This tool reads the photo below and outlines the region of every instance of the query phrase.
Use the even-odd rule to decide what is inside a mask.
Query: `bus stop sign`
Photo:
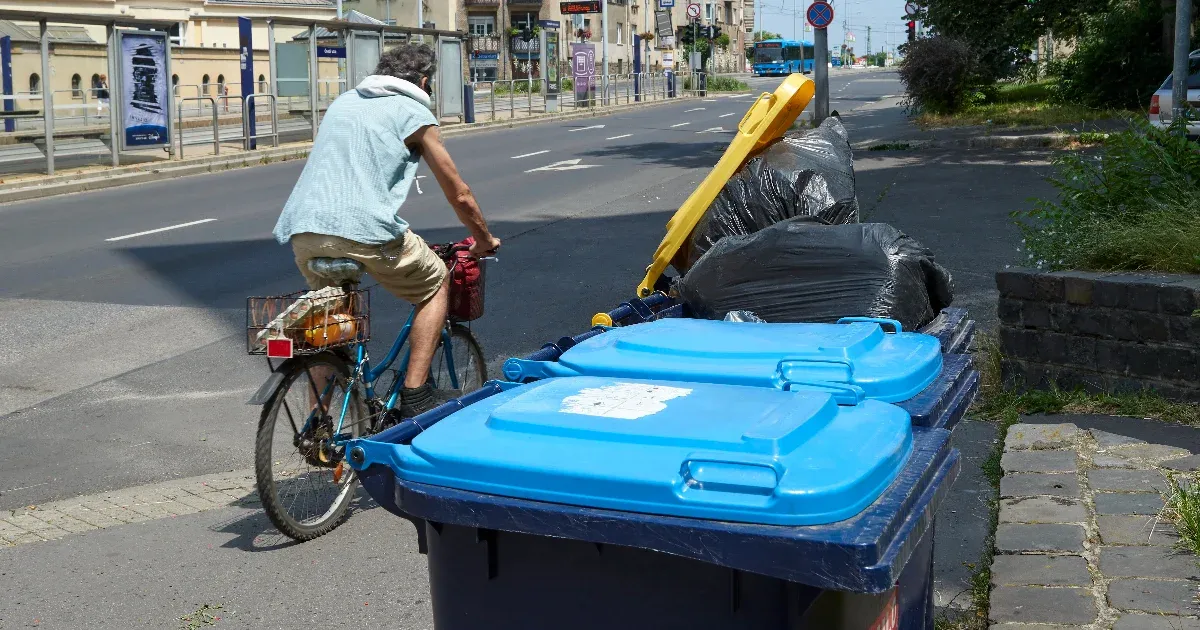
[[[806,13],[807,20],[815,29],[825,29],[833,22],[834,16],[833,8],[829,3],[822,0],[818,0],[809,6]]]

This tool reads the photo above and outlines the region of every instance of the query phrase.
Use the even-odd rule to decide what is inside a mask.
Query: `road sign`
[[[906,3],[905,8],[906,16],[914,16],[919,12],[919,8],[915,2],[910,1]]]
[[[699,4],[688,4],[686,11],[687,15],[690,19],[697,19],[700,17],[701,9]]]
[[[806,13],[807,20],[815,29],[825,29],[833,22],[834,16],[833,8],[829,3],[822,0],[818,0],[809,6]]]
[[[658,0],[658,5],[660,9],[674,8],[675,4],[675,0]]]
[[[319,46],[317,50],[317,56],[320,58],[329,58],[346,59],[346,48],[344,47]]]

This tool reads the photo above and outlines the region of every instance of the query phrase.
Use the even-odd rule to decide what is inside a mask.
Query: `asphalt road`
[[[243,354],[244,296],[285,293],[301,285],[288,250],[272,241],[269,233],[302,165],[287,163],[0,207],[0,304],[6,334],[0,348],[0,509],[249,466],[258,410],[242,404],[267,374],[263,361]],[[586,119],[452,137],[447,144],[505,246],[489,273],[487,316],[473,326],[495,370],[502,359],[534,350],[546,341],[587,328],[591,315],[631,296],[670,216],[716,161],[752,97],[718,96]],[[0,590],[19,587],[19,598],[0,604],[0,621],[46,611],[67,628],[94,602],[132,626],[159,627],[205,603],[225,604],[231,627],[290,627],[303,622],[429,627],[423,559],[412,550],[411,527],[370,506],[320,542],[298,546],[282,545],[258,512],[236,508],[118,528],[0,551],[20,567],[40,567],[36,574],[0,570]],[[1034,190],[1041,162],[1023,155],[980,158],[869,152],[856,157],[860,202],[867,220],[885,220],[911,232],[946,258],[969,305],[994,303],[990,274],[1013,257],[1006,213]],[[910,132],[892,98],[901,88],[891,72],[835,74],[831,107],[844,114],[854,142],[873,141]],[[964,563],[978,559],[988,499],[977,474],[966,472],[939,524],[937,572],[948,593],[966,583]],[[413,228],[431,242],[456,240],[464,234],[440,193],[427,177],[404,211]],[[373,293],[374,352],[390,341],[409,309],[381,292]],[[370,594],[315,604],[332,583],[306,578],[316,566],[358,567],[339,578],[349,592]],[[990,446],[991,428],[973,425],[955,435],[967,461],[978,461]],[[770,90],[778,79],[754,79],[754,87]]]

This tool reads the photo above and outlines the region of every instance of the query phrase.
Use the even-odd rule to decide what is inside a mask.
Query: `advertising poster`
[[[167,72],[167,36],[163,34],[135,33],[122,33],[120,45],[122,72],[122,105],[123,113],[122,128],[125,147],[164,145],[169,142],[168,119],[171,103],[168,90],[170,81]]]
[[[559,33],[553,29],[548,29],[544,31],[546,44],[546,59],[553,60],[559,59]],[[547,93],[556,95],[560,92],[559,83],[559,72],[557,60],[547,63],[546,73],[547,85]]]
[[[587,43],[571,43],[571,61],[574,84],[575,99],[579,102],[584,102],[590,99],[590,91],[595,72],[595,45]]]

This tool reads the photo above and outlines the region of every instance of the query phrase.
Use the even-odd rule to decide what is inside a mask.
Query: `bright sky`
[[[835,12],[834,27],[828,29],[830,46],[836,48],[843,43],[846,31],[852,32],[856,39],[851,45],[860,57],[867,52],[867,27],[871,26],[871,53],[886,49],[891,50],[905,41],[904,0],[830,0]],[[813,32],[804,30],[807,24],[804,12],[812,0],[755,0],[760,21],[760,29],[782,34],[785,38],[812,41]]]

